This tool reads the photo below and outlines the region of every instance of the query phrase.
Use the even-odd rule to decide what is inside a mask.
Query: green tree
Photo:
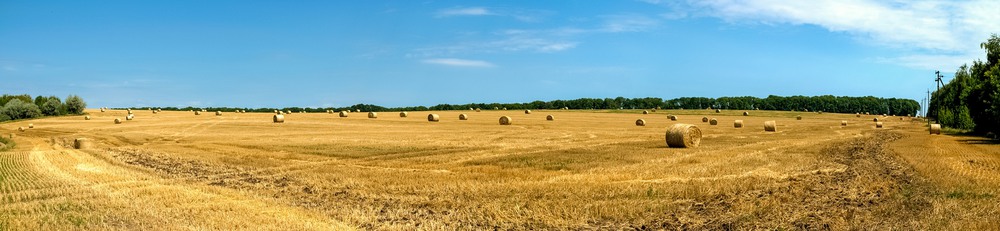
[[[12,99],[4,105],[4,107],[0,109],[0,114],[5,114],[8,118],[16,120],[17,119],[24,119],[31,118],[40,117],[42,114],[39,108],[35,104],[31,103],[26,103],[18,99]]]
[[[70,95],[66,98],[65,105],[67,113],[72,114],[83,114],[84,109],[86,108],[86,104],[83,100],[83,99],[78,96],[74,95]]]

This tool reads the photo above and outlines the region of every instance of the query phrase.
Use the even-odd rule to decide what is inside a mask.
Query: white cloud
[[[595,32],[606,32],[610,33],[627,32],[639,32],[647,30],[657,26],[660,22],[658,20],[643,15],[631,14],[626,14],[622,15],[611,15],[601,16],[604,20],[603,25]]]
[[[438,11],[436,15],[439,17],[464,16],[478,16],[495,15],[491,11],[486,8],[482,7],[471,7],[467,8],[457,8],[443,9]]]
[[[964,59],[966,63],[982,55],[978,45],[992,33],[1000,33],[1000,1],[990,0],[956,1],[885,1],[863,0],[821,0],[799,1],[769,0],[691,0],[684,6],[666,1],[645,1],[651,3],[663,5],[675,11],[680,8],[701,16],[717,17],[735,23],[785,24],[800,25],[806,24],[819,26],[833,32],[843,32],[877,45],[922,54],[884,59],[885,60],[904,62],[899,64],[913,67],[934,68],[943,68],[945,64],[933,65],[934,61],[948,61],[954,59]]]
[[[477,60],[457,59],[451,58],[444,58],[440,59],[427,59],[423,60],[424,63],[442,65],[448,66],[465,67],[494,67],[495,65],[491,63],[485,61]]]

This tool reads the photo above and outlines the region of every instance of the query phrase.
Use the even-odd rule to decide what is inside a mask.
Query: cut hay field
[[[376,229],[384,230],[583,229],[907,229],[991,229],[1000,223],[1000,145],[974,137],[928,134],[925,121],[896,117],[878,117],[885,127],[876,130],[873,116],[810,112],[744,111],[660,110],[643,115],[642,110],[602,111],[555,110],[513,111],[455,111],[411,112],[403,119],[398,112],[378,112],[378,118],[368,118],[367,113],[351,113],[346,117],[325,113],[285,113],[285,123],[272,123],[272,113],[205,113],[135,110],[135,120],[124,121],[127,112],[88,110],[90,121],[81,116],[56,117],[0,124],[0,135],[12,136],[17,146],[0,154],[0,230],[49,229],[253,229],[310,230]],[[664,140],[668,126],[679,123],[698,125],[704,135],[698,148],[668,148]],[[81,150],[71,148],[75,138],[89,138],[94,148]],[[764,121],[777,121],[777,132],[764,132]],[[512,125],[499,125],[500,116],[510,116]],[[439,114],[440,122],[427,122],[429,113]],[[719,120],[718,126],[701,121],[705,116]],[[35,126],[20,133],[17,128],[30,123]],[[743,119],[743,128],[734,128],[733,121]],[[646,126],[635,126],[636,119],[644,119]]]

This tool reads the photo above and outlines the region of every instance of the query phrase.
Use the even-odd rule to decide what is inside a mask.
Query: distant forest
[[[1000,134],[1000,37],[994,34],[979,46],[986,51],[986,62],[979,60],[974,61],[971,66],[967,65],[961,66],[950,81],[932,94],[930,106],[928,112],[928,117],[934,118],[944,126],[954,128],[969,130],[979,133],[989,133]]]
[[[772,95],[766,98],[760,98],[748,96],[711,98],[701,97],[685,97],[666,100],[651,97],[643,98],[585,98],[570,100],[536,101],[527,103],[481,103],[459,104],[441,104],[429,107],[424,106],[388,108],[376,105],[361,104],[345,107],[307,108],[297,107],[275,108],[248,108],[214,107],[201,108],[187,107],[182,108],[170,107],[162,107],[161,110],[195,110],[224,111],[243,110],[255,112],[269,112],[276,110],[298,112],[324,112],[328,110],[338,111],[349,110],[373,111],[377,112],[386,111],[465,110],[479,108],[486,110],[507,108],[511,110],[526,109],[650,109],[654,108],[669,109],[703,109],[707,108],[729,110],[779,110],[816,111],[842,113],[862,113],[900,115],[915,115],[920,107],[919,103],[913,99],[879,98],[870,96],[864,97],[851,97],[826,95],[822,96],[793,96],[785,97]]]
[[[38,96],[33,99],[30,95],[26,94],[16,95],[3,94],[0,98],[0,122],[9,120],[28,119],[46,116],[54,116],[74,114],[83,114],[86,104],[81,97],[74,95],[70,95],[63,100],[55,96]]]

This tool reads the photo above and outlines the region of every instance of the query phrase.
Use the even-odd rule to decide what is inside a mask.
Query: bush
[[[39,107],[43,115],[49,116],[60,115],[60,110],[62,106],[62,103],[56,98],[55,100],[49,99]]]
[[[79,96],[73,95],[71,95],[67,97],[65,104],[67,113],[72,114],[83,114],[83,112],[86,107],[86,103]]]
[[[13,99],[6,104],[3,108],[0,108],[0,114],[4,114],[11,119],[15,120],[18,119],[22,119],[40,117],[42,114],[39,108],[35,104],[31,103],[26,103],[18,99]]]

